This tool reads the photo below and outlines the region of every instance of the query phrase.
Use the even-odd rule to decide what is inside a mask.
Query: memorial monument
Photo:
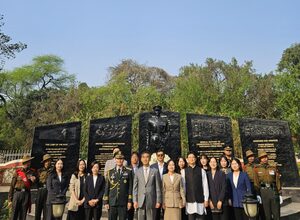
[[[73,122],[71,123],[59,124],[36,127],[34,132],[34,136],[31,156],[35,158],[31,161],[31,167],[38,169],[42,167],[42,163],[41,162],[44,154],[50,154],[53,159],[52,164],[58,159],[62,159],[64,163],[64,169],[68,177],[75,171],[78,159],[79,159],[80,142],[81,128],[81,122]]]
[[[244,160],[246,161],[246,157],[245,152],[249,149],[253,151],[257,157],[258,150],[263,150],[267,152],[270,164],[273,164],[277,166],[281,175],[281,180],[284,186],[300,186],[300,182],[298,170],[296,162],[294,150],[292,142],[291,135],[288,123],[289,122],[277,120],[270,120],[256,119],[244,118],[238,120]]]
[[[202,153],[206,154],[209,158],[213,156],[219,158],[223,154],[224,150],[223,150],[225,146],[229,146],[233,148],[233,143],[231,123],[231,119],[227,117],[218,116],[214,116],[195,114],[187,114],[188,141],[189,145],[189,150],[196,152],[200,155]],[[234,155],[234,152],[231,153]]]
[[[132,116],[120,116],[116,117],[108,118],[103,118],[90,121],[89,141],[88,152],[88,167],[95,159],[102,165],[100,170],[103,174],[104,170],[104,166],[106,161],[113,158],[112,152],[114,147],[118,147],[124,155],[126,160],[130,163],[131,152],[132,148],[131,141],[132,132],[131,134],[132,124]]]

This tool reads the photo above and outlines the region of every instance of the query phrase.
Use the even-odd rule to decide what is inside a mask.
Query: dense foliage
[[[289,121],[295,145],[297,151],[300,140],[300,115],[299,111],[300,97],[300,45],[296,44],[285,50],[274,73],[259,74],[254,70],[252,62],[245,62],[240,65],[234,57],[229,63],[219,60],[208,58],[204,64],[190,64],[181,68],[178,76],[171,76],[161,68],[142,65],[133,60],[124,60],[119,64],[109,69],[109,80],[104,86],[90,87],[85,82],[76,82],[75,76],[68,73],[64,68],[64,61],[59,57],[52,55],[47,55],[35,57],[30,64],[8,71],[0,71],[0,116],[1,120],[0,129],[0,146],[6,149],[31,148],[34,126],[75,121],[83,121],[81,144],[81,156],[85,157],[87,152],[89,123],[91,119],[121,115],[133,114],[133,147],[137,150],[138,142],[138,116],[140,112],[151,111],[153,105],[159,104],[163,106],[164,110],[177,111],[181,113],[183,152],[186,152],[187,146],[186,113],[194,113],[230,116],[233,120],[234,143],[238,153],[240,142],[238,133],[237,118],[242,117],[255,117],[269,119],[281,119]]]

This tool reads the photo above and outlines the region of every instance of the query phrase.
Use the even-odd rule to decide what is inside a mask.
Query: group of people
[[[151,154],[146,150],[139,155],[136,151],[132,153],[129,165],[118,147],[113,150],[113,159],[107,161],[104,170],[104,175],[100,174],[100,164],[96,161],[90,164],[90,174],[87,173],[87,166],[85,160],[79,160],[76,169],[69,181],[64,172],[62,159],[56,161],[51,169],[51,156],[47,154],[42,157],[43,168],[39,169],[37,175],[30,167],[31,157],[27,156],[23,157],[23,168],[17,170],[13,178],[8,198],[13,210],[12,220],[25,220],[27,211],[31,206],[30,189],[34,184],[38,187],[36,202],[35,219],[40,220],[42,212],[45,220],[53,220],[51,203],[59,195],[65,196],[68,188],[70,192],[70,199],[68,203],[68,220],[97,220],[101,218],[103,205],[108,211],[109,220],[132,220],[136,210],[138,220],[158,220],[162,218],[167,220],[204,219],[238,220],[247,219],[242,204],[245,194],[252,193],[260,203],[261,208],[258,219],[280,219],[280,204],[282,200],[281,193],[280,176],[275,166],[268,165],[268,155],[263,151],[258,152],[259,164],[254,164],[254,154],[250,150],[246,152],[247,164],[242,166],[240,160],[231,156],[231,147],[225,147],[223,155],[219,158],[213,157],[208,158],[205,154],[199,156],[194,152],[189,152],[186,158],[180,157],[176,160],[164,161],[165,153],[161,148],[156,153],[157,162],[150,165]]]

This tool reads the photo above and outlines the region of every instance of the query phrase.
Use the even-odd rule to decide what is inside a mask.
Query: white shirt
[[[236,174],[235,176],[233,172],[233,182],[235,186],[236,189],[237,187],[238,183],[239,173],[236,177]]]
[[[122,168],[117,166],[116,167],[118,174],[120,172],[121,175],[122,173]]]
[[[195,203],[187,203],[186,206],[186,210],[187,214],[194,214],[196,213],[200,215],[206,214],[206,209],[204,205],[204,203],[199,203],[193,202]],[[202,170],[202,182],[204,198],[204,201],[208,201],[209,195],[208,181],[207,180],[206,171],[204,169],[200,169]]]
[[[132,168],[134,174],[138,168],[138,164],[134,165],[132,165]]]
[[[164,163],[160,164],[158,161],[158,166],[161,179],[162,179],[164,166]]]
[[[180,170],[182,180],[184,191],[185,192],[186,192],[186,188],[185,179],[185,169],[181,169],[183,170]]]
[[[99,176],[94,176],[93,174],[93,179],[94,187],[95,189],[97,178]]]
[[[58,176],[60,183],[62,178],[61,175],[58,175]]]

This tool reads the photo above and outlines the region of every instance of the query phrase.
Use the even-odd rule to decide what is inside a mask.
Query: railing
[[[14,160],[21,159],[25,154],[30,155],[31,155],[31,150],[0,150],[0,163],[4,163]]]

